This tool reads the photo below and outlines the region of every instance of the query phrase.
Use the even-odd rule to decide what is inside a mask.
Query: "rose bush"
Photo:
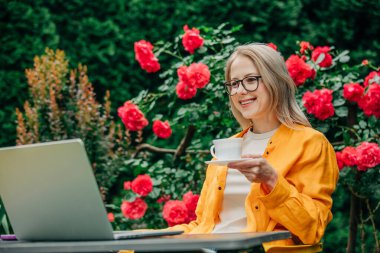
[[[162,84],[152,91],[142,91],[138,97],[132,100],[138,105],[150,121],[158,117],[168,119],[171,123],[170,142],[152,138],[151,135],[159,137],[158,130],[162,123],[154,123],[151,130],[148,124],[144,129],[144,143],[137,145],[137,155],[126,162],[135,171],[151,174],[154,186],[152,193],[146,198],[149,208],[157,214],[153,219],[149,212],[139,220],[140,225],[122,217],[119,224],[128,224],[132,227],[138,227],[143,223],[150,227],[163,227],[190,221],[195,218],[195,209],[199,196],[187,191],[200,191],[205,169],[204,161],[210,158],[207,151],[212,139],[230,136],[239,129],[234,119],[228,111],[228,98],[223,89],[224,62],[237,44],[231,35],[238,27],[227,30],[221,28],[215,29],[205,27],[189,29],[185,26],[185,33],[176,38],[174,43],[168,42],[160,42],[155,45],[156,51],[155,55],[160,59],[162,55],[174,56],[169,63],[162,62],[163,68],[161,74]],[[297,99],[314,127],[325,134],[335,148],[341,174],[337,193],[361,197],[350,201],[355,203],[369,201],[369,206],[352,210],[351,220],[358,220],[359,212],[368,214],[366,221],[361,223],[360,228],[376,230],[371,223],[374,217],[369,214],[378,210],[370,203],[379,201],[380,196],[374,189],[378,186],[379,152],[379,99],[379,71],[370,71],[375,68],[370,62],[349,65],[349,52],[336,50],[333,46],[314,46],[309,42],[301,41],[295,53],[286,58],[286,65],[290,74],[298,88]],[[356,244],[351,242],[356,235],[349,234],[347,229],[344,239],[348,239],[348,249]],[[281,45],[267,44],[281,53]],[[334,220],[326,233],[334,233]],[[362,186],[372,177],[366,188]],[[357,223],[351,223],[351,227],[358,227]],[[188,138],[191,129],[196,130]],[[178,151],[186,150],[178,157]],[[327,237],[327,243],[335,243]],[[126,200],[132,196],[123,196]]]
[[[218,28],[202,27],[189,29],[185,26],[184,33],[174,38],[174,42],[158,42],[153,44],[143,39],[135,43],[135,57],[142,69],[140,75],[155,71],[161,80],[153,90],[142,90],[136,98],[125,98],[125,105],[118,105],[117,115],[123,131],[113,125],[109,113],[110,104],[106,104],[103,115],[102,107],[94,101],[94,95],[89,85],[82,87],[67,105],[78,105],[78,113],[69,113],[68,109],[58,113],[46,113],[47,120],[40,125],[49,127],[42,132],[35,132],[36,110],[26,102],[24,114],[18,111],[18,142],[22,144],[45,140],[71,137],[59,124],[70,120],[58,121],[59,117],[72,117],[80,120],[79,129],[72,134],[84,139],[99,183],[107,192],[104,197],[109,214],[108,218],[116,229],[161,228],[195,219],[196,206],[200,192],[205,175],[205,161],[211,158],[208,152],[212,139],[229,137],[240,129],[228,109],[228,98],[223,88],[225,62],[238,43],[232,35],[241,28],[222,25]],[[340,171],[340,179],[334,198],[334,219],[326,230],[325,249],[335,251],[342,248],[347,239],[349,249],[356,245],[356,235],[348,230],[349,223],[353,232],[359,225],[362,247],[376,247],[377,224],[374,218],[379,208],[379,136],[380,122],[379,70],[370,62],[364,60],[361,64],[349,63],[349,52],[336,50],[333,46],[314,46],[309,42],[302,41],[295,48],[296,53],[287,56],[281,52],[281,45],[269,44],[286,58],[286,65],[291,76],[298,87],[297,100],[315,128],[324,133],[336,150]],[[47,101],[46,112],[57,112],[59,107],[66,103],[62,100],[57,104],[48,96],[35,101],[37,107]],[[37,72],[44,70],[57,74],[60,67],[55,70],[40,68],[28,74],[28,82],[38,84],[41,77],[50,76]],[[88,82],[87,76],[81,70],[78,85]],[[34,98],[44,91],[39,85],[37,91],[31,90]],[[58,76],[62,84],[69,84],[71,79]],[[71,88],[65,87],[56,91],[69,92]],[[61,68],[64,73],[68,73],[67,68]],[[107,139],[108,149],[103,148]],[[97,156],[99,148],[103,155]],[[58,89],[53,82],[52,89]],[[77,127],[74,120],[71,126]],[[59,98],[67,96],[64,92]],[[351,210],[348,215],[348,205]],[[98,141],[92,142],[95,137]]]

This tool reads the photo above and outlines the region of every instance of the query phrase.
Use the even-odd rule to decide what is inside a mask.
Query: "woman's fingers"
[[[241,158],[260,158],[263,156],[259,154],[245,154],[247,155],[242,155]]]
[[[236,162],[232,162],[227,164],[228,167],[231,168],[247,168],[256,166],[260,166],[264,164],[264,162],[265,162],[263,158],[256,158],[254,159],[248,160]]]

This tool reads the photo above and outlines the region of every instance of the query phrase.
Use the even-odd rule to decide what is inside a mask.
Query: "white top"
[[[251,182],[248,181],[245,176],[235,169],[228,169],[226,184],[224,192],[224,196],[220,218],[221,222],[216,225],[211,233],[227,233],[240,232],[246,227],[246,223],[245,200],[251,188]],[[243,137],[242,152],[243,155],[250,154],[263,154],[266,148],[268,142],[277,129],[261,134],[256,134],[249,130]]]

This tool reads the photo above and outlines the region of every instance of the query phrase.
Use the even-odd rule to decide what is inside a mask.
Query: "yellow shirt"
[[[331,195],[335,189],[339,173],[334,149],[323,134],[309,127],[299,126],[294,130],[282,124],[269,141],[263,156],[278,173],[278,181],[272,191],[266,195],[262,190],[259,183],[252,183],[251,189],[245,201],[245,208],[247,216],[247,226],[242,232],[256,232],[282,230],[289,230],[293,235],[292,239],[278,241],[271,243],[276,245],[307,244],[313,244],[319,242],[323,236],[326,227],[332,218],[331,208],[332,204]],[[227,166],[208,165],[205,179],[196,211],[197,219],[187,224],[178,225],[170,228],[176,230],[183,230],[187,233],[210,233],[219,220],[223,198],[223,192],[225,187],[227,170]],[[247,129],[232,137],[241,137],[249,130]]]

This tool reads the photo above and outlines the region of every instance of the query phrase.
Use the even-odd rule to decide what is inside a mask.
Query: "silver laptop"
[[[20,240],[37,241],[99,240],[125,239],[165,235],[179,234],[184,231],[112,231],[112,227],[108,220],[106,210],[102,201],[96,181],[85,150],[83,142],[79,139],[68,140],[27,145],[0,149],[0,195],[17,238]]]

